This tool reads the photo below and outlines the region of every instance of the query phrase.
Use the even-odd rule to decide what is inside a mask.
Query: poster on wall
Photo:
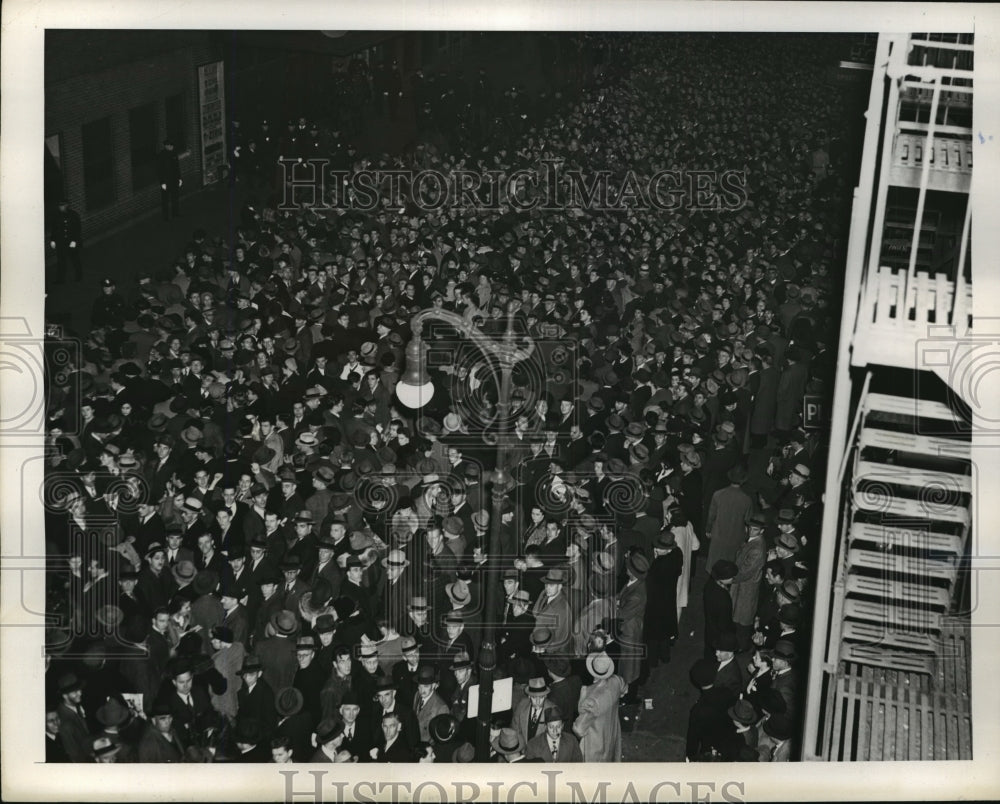
[[[223,168],[227,165],[225,136],[224,61],[216,61],[198,67],[198,79],[201,138],[203,185],[213,184],[220,179],[224,172]]]

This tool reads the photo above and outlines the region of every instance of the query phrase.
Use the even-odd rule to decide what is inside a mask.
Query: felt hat
[[[613,660],[603,651],[599,653],[592,653],[588,655],[585,662],[587,670],[595,679],[600,680],[609,678],[615,673],[615,666]]]
[[[401,550],[393,549],[389,551],[386,557],[382,559],[381,563],[383,567],[397,567],[404,568],[410,564],[410,561],[406,558],[406,554]]]
[[[776,542],[777,545],[793,552],[797,552],[801,549],[801,544],[797,536],[793,533],[783,532],[778,535]]]
[[[441,743],[445,743],[450,741],[455,738],[458,730],[459,724],[456,718],[450,714],[440,714],[431,719],[428,725],[429,736],[436,742]]]
[[[775,644],[772,653],[775,658],[782,658],[789,662],[794,662],[798,655],[794,643],[789,640],[779,639]]]
[[[746,482],[748,476],[746,468],[743,464],[737,464],[730,469],[727,473],[727,477],[730,483],[739,484]]]
[[[467,604],[471,601],[471,594],[466,583],[460,580],[445,585],[445,591],[447,596],[452,603],[459,606],[463,606]]]
[[[716,561],[711,570],[711,574],[712,578],[718,581],[723,580],[728,580],[736,577],[738,573],[738,568],[734,562],[724,559]]]
[[[534,677],[529,679],[526,691],[527,695],[545,695],[549,693],[550,689],[549,685],[546,679],[542,677]]]
[[[565,571],[561,568],[551,567],[542,579],[542,584],[565,584],[566,582]]]
[[[778,524],[791,524],[795,522],[797,518],[797,512],[793,509],[785,508],[779,510],[776,520]]]
[[[110,697],[96,712],[96,718],[98,722],[107,727],[118,727],[129,719],[129,710],[114,697]]]
[[[526,606],[530,606],[531,600],[529,592],[521,588],[508,598],[508,601],[512,603],[518,603]]]
[[[303,708],[304,700],[302,693],[297,689],[293,687],[285,687],[279,691],[275,697],[275,709],[280,717],[290,717],[298,713]]]
[[[198,574],[195,564],[191,561],[185,559],[177,562],[171,570],[173,576],[179,585],[184,585],[189,584],[195,580]]]
[[[595,552],[592,562],[595,571],[602,574],[613,572],[615,564],[615,559],[610,553],[603,551]]]
[[[197,572],[191,585],[194,592],[199,595],[205,595],[210,594],[215,591],[219,583],[219,577],[217,573],[208,569]]]
[[[210,633],[210,638],[219,640],[224,643],[232,644],[234,641],[234,633],[232,629],[222,625],[212,626]]]
[[[117,754],[121,749],[121,745],[115,740],[108,736],[103,735],[94,739],[92,745],[93,754],[97,757],[111,756]]]
[[[263,672],[263,666],[258,657],[254,654],[250,654],[244,657],[242,667],[237,672],[238,675],[243,675],[252,672]]]
[[[755,708],[747,699],[740,699],[732,706],[727,711],[728,716],[734,721],[743,725],[753,725],[757,720],[758,716]]]
[[[525,745],[524,741],[519,732],[512,728],[502,728],[498,736],[491,743],[494,749],[499,753],[505,756],[521,753],[524,751]]]
[[[296,634],[298,630],[298,620],[294,613],[286,609],[272,613],[269,622],[277,635],[286,637]]]
[[[793,626],[797,626],[801,619],[802,611],[801,606],[797,603],[791,603],[780,606],[778,614],[778,620]]]
[[[694,685],[701,688],[714,684],[717,675],[718,667],[717,663],[712,659],[702,658],[695,661],[690,670],[690,677]]]
[[[763,729],[766,734],[776,740],[781,741],[787,740],[791,738],[793,733],[792,722],[786,714],[772,714],[763,722]]]
[[[629,555],[626,565],[629,571],[631,571],[636,578],[641,579],[648,573],[649,567],[649,562],[644,554],[636,552]]]

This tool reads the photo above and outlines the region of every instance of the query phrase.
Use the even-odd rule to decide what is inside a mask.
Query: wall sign
[[[224,62],[219,61],[203,65],[198,67],[198,76],[203,184],[208,185],[217,182],[223,174],[222,167],[228,164],[225,138]]]
[[[829,417],[826,408],[826,403],[820,395],[810,394],[806,394],[803,399],[803,409],[802,413],[803,429],[823,429],[829,426]]]

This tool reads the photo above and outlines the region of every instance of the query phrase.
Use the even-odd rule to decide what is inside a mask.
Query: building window
[[[131,163],[133,189],[138,190],[155,183],[157,179],[157,131],[155,106],[151,103],[129,110],[129,120]]]
[[[185,93],[180,93],[166,97],[165,108],[166,114],[165,119],[166,137],[173,143],[176,152],[183,153],[187,151],[186,134],[186,100]]]
[[[87,211],[99,209],[112,203],[115,198],[111,117],[105,117],[82,126],[82,144],[85,202]]]

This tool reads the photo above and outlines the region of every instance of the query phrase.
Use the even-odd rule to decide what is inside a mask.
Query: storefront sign
[[[203,184],[207,185],[217,182],[223,174],[222,167],[228,164],[225,138],[224,62],[220,61],[203,65],[198,68],[199,103],[200,113]]]

